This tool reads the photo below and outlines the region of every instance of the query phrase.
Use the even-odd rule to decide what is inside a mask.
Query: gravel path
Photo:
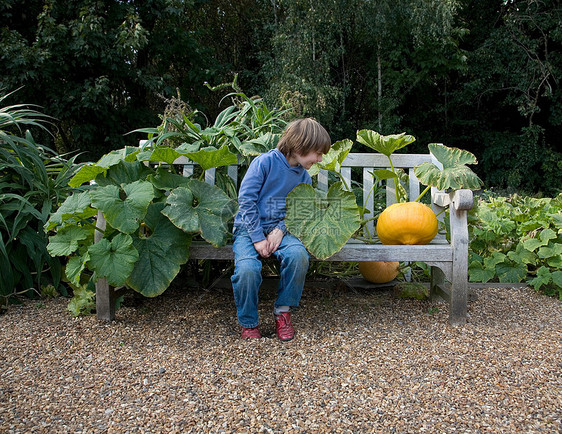
[[[231,292],[226,289],[169,291],[159,298],[148,300],[127,299],[113,324],[100,323],[93,317],[72,318],[65,310],[67,301],[62,298],[40,302],[28,301],[22,306],[11,306],[7,314],[0,316],[0,432],[14,433],[43,432],[358,432],[562,432],[562,302],[525,289],[477,289],[478,299],[470,303],[468,324],[454,329],[447,324],[448,306],[442,303],[393,299],[391,291],[355,291],[342,287],[306,287],[301,307],[293,316],[298,334],[294,341],[283,343],[274,338],[274,326],[270,311],[274,290],[262,291],[262,340],[249,342],[239,340]]]

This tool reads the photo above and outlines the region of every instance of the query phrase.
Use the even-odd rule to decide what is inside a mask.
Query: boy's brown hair
[[[295,154],[301,155],[305,155],[312,151],[321,152],[326,155],[331,146],[331,139],[328,133],[322,125],[312,118],[304,118],[292,121],[287,125],[276,148],[283,153],[286,157],[290,157]]]

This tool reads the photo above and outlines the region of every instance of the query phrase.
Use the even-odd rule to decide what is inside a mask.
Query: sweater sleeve
[[[285,219],[282,220],[275,226],[279,229],[285,234],[289,233],[288,232],[288,231],[285,224]],[[304,181],[304,183],[311,185],[312,185],[312,180],[310,176],[307,172],[304,173],[306,173]]]
[[[254,160],[244,177],[239,190],[238,200],[239,208],[239,216],[243,226],[245,227],[253,243],[255,243],[265,239],[264,230],[261,225],[258,204],[259,195],[264,183],[266,175],[266,169],[258,160]]]

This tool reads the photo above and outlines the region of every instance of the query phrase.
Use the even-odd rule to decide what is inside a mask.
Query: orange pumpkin
[[[377,234],[380,240],[384,244],[404,244],[408,245],[419,244],[427,244],[436,236],[438,229],[438,224],[436,216],[432,209],[426,205],[418,202],[407,202],[405,203],[396,203],[386,208],[379,216],[376,227]]]
[[[373,283],[386,283],[391,281],[399,274],[399,262],[389,261],[361,261],[359,264],[359,271],[366,280]]]

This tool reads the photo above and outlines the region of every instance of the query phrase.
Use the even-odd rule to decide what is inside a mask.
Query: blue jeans
[[[252,328],[258,326],[259,321],[258,314],[258,294],[262,279],[262,266],[261,257],[255,249],[251,240],[246,230],[237,228],[234,235],[233,249],[235,258],[235,270],[231,278],[239,324],[246,328]],[[298,306],[302,293],[309,264],[309,254],[299,239],[290,234],[285,234],[279,247],[273,254],[280,263],[280,280],[278,290],[278,296],[275,302],[275,306]]]

